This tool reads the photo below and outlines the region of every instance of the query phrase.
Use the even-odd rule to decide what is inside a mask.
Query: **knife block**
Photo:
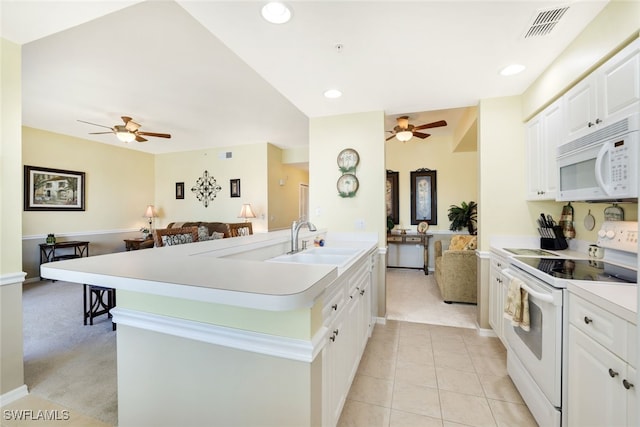
[[[568,244],[563,234],[562,226],[555,226],[551,228],[546,229],[553,232],[551,233],[556,237],[541,237],[540,241],[540,245],[541,249],[552,250],[563,250],[568,248]]]

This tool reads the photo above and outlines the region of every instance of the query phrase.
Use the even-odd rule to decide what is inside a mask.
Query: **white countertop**
[[[249,236],[111,254],[46,263],[41,266],[41,275],[46,278],[108,287],[158,295],[258,309],[280,311],[313,306],[315,298],[338,277],[339,271],[335,266],[275,263],[238,258],[223,258],[231,254],[286,243],[289,239],[289,230],[270,233],[261,233]],[[355,247],[365,249],[362,256],[377,245],[377,236],[373,233],[361,233],[367,237],[335,234],[328,240],[328,245]]]

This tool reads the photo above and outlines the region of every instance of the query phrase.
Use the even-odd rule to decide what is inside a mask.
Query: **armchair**
[[[475,251],[476,247],[476,236],[456,235],[452,239],[448,250],[442,251],[442,241],[437,240],[434,244],[435,252],[435,278],[440,290],[445,303],[460,302],[477,304],[477,264]]]

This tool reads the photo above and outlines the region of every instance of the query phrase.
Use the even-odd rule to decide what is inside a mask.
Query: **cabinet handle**
[[[602,120],[598,118],[597,118],[595,122],[597,124],[603,123],[602,122]]]
[[[625,389],[629,390],[629,389],[634,387],[634,384],[629,382],[627,379],[624,379],[622,383],[625,388]]]
[[[360,293],[360,295],[364,295],[365,291],[366,290],[361,290]]]
[[[590,318],[586,316],[584,318],[584,322],[587,324],[589,324],[593,322],[594,321]]]
[[[608,372],[610,376],[611,377],[613,378],[617,376],[618,374],[619,376],[619,373],[610,368],[609,368]]]
[[[338,305],[339,304],[334,304],[330,307],[335,311],[337,311]]]
[[[333,332],[336,337],[339,333],[339,329],[335,329]]]
[[[335,342],[336,336],[334,335],[330,336],[329,339],[333,342]]]

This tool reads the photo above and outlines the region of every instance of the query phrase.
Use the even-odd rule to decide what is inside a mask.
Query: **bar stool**
[[[87,319],[89,319],[89,324],[93,326],[93,319],[106,313],[110,319],[112,317],[110,310],[115,307],[116,301],[116,290],[112,288],[84,284],[84,293],[83,297],[84,307],[84,325],[87,325]],[[116,330],[116,324],[112,322],[112,330]]]

